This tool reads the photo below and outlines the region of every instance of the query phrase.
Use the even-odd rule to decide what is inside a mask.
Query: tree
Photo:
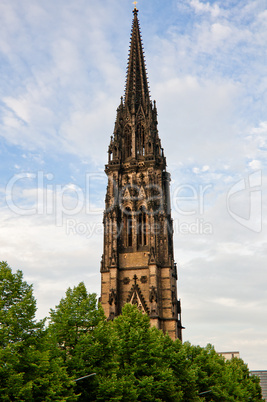
[[[83,282],[76,287],[67,290],[66,296],[55,309],[51,311],[51,320],[49,328],[50,336],[55,337],[57,347],[53,356],[62,356],[66,364],[69,375],[80,377],[95,373],[93,377],[87,377],[77,383],[77,393],[79,392],[79,401],[158,401],[180,402],[196,401],[249,401],[250,397],[254,402],[262,401],[258,379],[250,377],[246,365],[239,359],[228,362],[218,355],[211,344],[204,348],[197,346],[193,346],[188,342],[182,344],[179,340],[173,341],[161,331],[150,327],[149,316],[139,311],[137,307],[129,304],[125,305],[120,316],[111,321],[105,319],[102,309],[98,307],[95,295],[88,294]],[[202,396],[201,392],[209,392]]]
[[[77,391],[81,394],[78,401],[158,401],[163,400],[180,401],[183,393],[165,357],[165,345],[163,341],[165,337],[162,332],[150,327],[149,317],[141,313],[135,306],[129,305],[125,306],[121,315],[113,321],[107,321],[104,316],[102,308],[97,308],[96,296],[88,294],[83,283],[76,287],[67,290],[65,298],[61,300],[55,310],[51,310],[49,328],[50,336],[56,337],[58,348],[58,356],[62,356],[66,363],[69,374],[78,378],[95,372],[96,375],[77,382]]]
[[[213,346],[208,344],[205,348],[190,345],[187,341],[184,345],[177,339],[174,343],[168,335],[164,335],[162,331],[150,327],[149,317],[138,310],[136,306],[125,305],[120,316],[114,319],[109,325],[113,364],[108,371],[104,372],[99,371],[97,387],[98,391],[94,400],[139,401],[226,401],[262,401],[259,379],[250,376],[248,368],[241,359],[234,359],[229,362],[217,354]],[[205,391],[205,395],[201,395]]]
[[[181,342],[180,340],[172,341],[169,336],[165,336],[163,340],[164,342],[163,346],[164,352],[164,360],[168,362],[169,366],[172,370],[175,378],[176,386],[180,387],[183,393],[183,401],[198,401],[202,400],[198,397],[199,392],[197,384],[197,374],[195,369],[188,358],[187,354],[187,350]]]
[[[60,359],[52,360],[49,351],[46,341],[46,334],[44,326],[44,321],[35,321],[36,305],[36,301],[33,295],[32,285],[28,285],[23,279],[23,275],[21,271],[17,271],[14,275],[6,262],[0,262],[0,359],[1,363],[0,370],[0,389],[1,401],[66,401],[75,401],[77,399],[73,391],[75,384],[68,375]]]
[[[56,345],[52,352],[53,356],[62,358],[66,366],[68,374],[73,378],[77,379],[95,372],[95,368],[101,355],[101,364],[105,364],[108,357],[105,353],[104,357],[99,350],[96,338],[96,333],[101,333],[102,341],[104,346],[104,328],[108,325],[105,321],[103,309],[97,304],[96,294],[89,294],[83,282],[82,282],[72,289],[68,288],[65,296],[55,308],[50,310],[50,321],[48,331],[48,335],[51,340],[51,345]],[[95,380],[92,376],[83,380],[77,382],[77,393],[81,394],[78,401],[89,400],[94,394],[90,387],[91,384],[95,384]],[[101,324],[103,324],[103,332],[99,329],[102,328]]]
[[[250,374],[247,364],[244,363],[242,359],[234,358],[226,362],[226,365],[229,388],[229,394],[234,396],[236,398],[233,400],[248,401],[253,401],[255,402],[263,400],[261,390],[260,381],[259,377]]]
[[[197,346],[190,345],[187,341],[183,346],[186,349],[188,358],[191,363],[192,368],[196,374],[196,381],[199,393],[207,392],[204,400],[209,401],[227,402],[234,401],[238,401],[242,402],[252,400],[256,402],[262,401],[261,390],[259,383],[259,379],[249,375],[249,371],[247,366],[242,359],[234,358],[227,362],[221,355],[217,354],[213,346],[209,344],[204,348]]]
[[[102,308],[97,308],[96,294],[88,294],[83,281],[80,284],[72,289],[68,288],[65,298],[62,298],[58,306],[54,310],[50,309],[50,331],[53,332],[61,349],[65,351],[65,358],[75,347],[82,335],[92,332],[100,320],[104,319],[104,314]]]
[[[0,359],[2,363],[0,369],[0,394],[3,401],[112,401],[164,401],[172,402],[205,401],[262,401],[259,379],[250,375],[247,367],[241,359],[226,361],[217,354],[211,344],[205,347],[193,346],[187,342],[183,344],[178,340],[172,341],[168,335],[150,325],[149,317],[130,304],[125,305],[120,316],[111,321],[106,320],[102,308],[97,304],[96,295],[88,293],[83,282],[72,289],[68,289],[65,296],[50,314],[49,326],[45,330],[44,321],[37,322],[35,318],[36,304],[32,291],[32,286],[24,282],[21,270],[14,274],[6,263],[0,263]]]
[[[150,327],[149,317],[141,312],[134,306],[129,304],[124,306],[122,314],[109,324],[113,335],[113,346],[114,354],[117,364],[111,372],[107,373],[106,378],[100,378],[98,400],[111,400],[115,397],[117,398],[113,400],[132,401],[159,401],[163,400],[180,401],[182,396],[182,392],[180,387],[176,387],[175,379],[167,361],[164,358],[164,336],[162,332]]]
[[[112,350],[108,355],[109,365],[108,371],[103,364],[99,369],[95,368],[97,374],[95,378],[95,385],[98,389],[94,400],[101,401],[111,400],[116,401],[179,401],[200,400],[197,395],[197,389],[194,384],[194,375],[187,360],[186,355],[182,350],[182,345],[180,341],[173,342],[168,335],[164,335],[162,331],[150,327],[150,320],[148,316],[139,311],[136,306],[126,304],[122,310],[122,314],[111,321],[105,331],[110,333],[105,338],[111,342],[105,345],[105,350]],[[100,331],[96,335],[98,346],[101,351],[100,339]]]

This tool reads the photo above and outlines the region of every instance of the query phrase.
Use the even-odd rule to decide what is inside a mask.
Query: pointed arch
[[[128,295],[127,302],[137,306],[143,313],[148,313],[149,315],[149,310],[147,306],[146,302],[142,294],[141,290],[137,284],[133,285]]]
[[[125,128],[124,132],[125,146],[125,157],[127,158],[131,156],[132,154],[132,135],[131,128],[128,124]]]
[[[147,212],[145,207],[143,206],[141,206],[139,210],[138,216],[137,235],[137,242],[138,246],[146,246],[147,244]]]
[[[128,207],[127,207],[124,212],[124,241],[125,247],[132,247],[133,245],[133,225],[132,212],[130,208]]]
[[[144,126],[141,122],[137,124],[136,135],[136,147],[137,155],[145,156],[145,141],[144,130]]]
[[[152,137],[151,136],[150,134],[147,139],[146,149],[146,153],[148,154],[152,154],[153,152],[154,146],[154,142]]]

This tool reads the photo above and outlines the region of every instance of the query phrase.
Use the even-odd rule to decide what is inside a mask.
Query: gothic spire
[[[125,105],[127,105],[130,111],[137,111],[140,105],[142,105],[144,110],[146,109],[146,105],[149,104],[150,99],[148,82],[147,78],[145,61],[139,24],[138,17],[137,18],[138,11],[136,6],[133,11],[134,16],[133,18],[128,63],[127,74],[126,78],[125,99]]]
[[[101,302],[107,318],[113,319],[120,314],[125,303],[137,305],[140,310],[150,316],[151,324],[169,333],[172,339],[181,338],[181,328],[180,305],[177,299],[177,272],[173,256],[173,226],[171,217],[170,194],[170,175],[166,170],[166,160],[158,133],[156,104],[150,101],[149,90],[136,5],[136,0],[133,15],[125,93],[118,108],[114,129],[108,150],[108,162],[104,168],[108,178],[104,217],[104,251],[101,266]]]

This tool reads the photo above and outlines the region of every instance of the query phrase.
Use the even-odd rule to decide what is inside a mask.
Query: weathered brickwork
[[[101,302],[107,317],[111,319],[120,314],[124,303],[136,304],[142,311],[150,316],[151,324],[168,333],[174,339],[181,338],[181,319],[180,302],[177,298],[177,272],[173,254],[173,234],[170,203],[170,176],[166,169],[166,160],[157,129],[157,111],[155,102],[151,103],[139,25],[136,8],[134,14],[132,29],[125,93],[118,108],[114,131],[108,150],[109,158],[105,171],[108,177],[104,217],[104,251],[101,263]]]

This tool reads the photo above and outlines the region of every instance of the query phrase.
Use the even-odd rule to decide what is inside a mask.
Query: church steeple
[[[117,116],[114,129],[114,134],[111,138],[109,149],[109,162],[106,168],[111,168],[111,166],[130,161],[132,162],[143,160],[150,161],[154,160],[165,169],[166,163],[157,128],[157,112],[155,100],[152,104],[150,98],[149,89],[143,48],[138,18],[137,16],[138,10],[135,8],[133,12],[134,15],[132,25],[130,45],[126,78],[125,95],[121,98],[121,102],[117,110]]]
[[[128,107],[131,112],[137,112],[141,105],[145,112],[150,102],[149,91],[143,47],[142,42],[138,18],[137,15],[139,11],[135,8],[133,11],[134,16],[132,24],[132,28],[127,72],[125,94],[125,103]]]
[[[150,97],[143,49],[136,7],[134,8],[126,82],[125,95],[117,109],[117,115],[114,130],[108,150],[109,157],[105,170],[108,177],[104,216],[104,251],[101,263],[101,302],[107,318],[112,319],[119,314],[125,302],[135,304],[150,317],[151,324],[169,333],[172,338],[181,338],[181,330],[180,303],[177,299],[177,272],[173,254],[173,232],[170,203],[170,176],[166,169],[166,161],[158,133],[156,104],[151,102]]]

